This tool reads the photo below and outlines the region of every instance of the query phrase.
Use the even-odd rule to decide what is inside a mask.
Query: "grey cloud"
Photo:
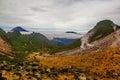
[[[34,11],[46,12],[47,10],[43,8],[39,7],[30,7],[31,10]]]
[[[58,5],[55,6],[62,6],[60,7],[68,6],[68,7],[76,3],[80,2],[84,2],[86,0],[54,0],[54,3]]]
[[[4,15],[4,13],[0,12],[0,15]]]
[[[41,28],[49,28],[47,29],[54,28],[60,28],[64,30],[65,29],[83,30],[87,30],[94,26],[96,23],[97,22],[102,19],[108,19],[115,20],[116,23],[120,24],[120,20],[119,22],[120,16],[119,18],[120,10],[120,4],[119,6],[120,0],[11,0],[0,0],[0,23],[5,23],[9,25],[20,24],[27,26],[31,26]]]
[[[89,2],[100,1],[104,2],[105,1],[113,1],[111,0],[55,0],[55,3],[59,4],[63,5],[62,4],[66,5],[70,5],[69,6],[75,3],[80,3],[78,2],[82,3],[85,2],[83,3]]]
[[[120,7],[118,7],[113,10],[106,13],[109,15],[120,15]]]
[[[0,22],[12,24],[21,23],[26,23],[28,21],[23,18],[14,16],[6,15],[0,15]]]
[[[120,10],[120,7],[119,7],[115,10]]]

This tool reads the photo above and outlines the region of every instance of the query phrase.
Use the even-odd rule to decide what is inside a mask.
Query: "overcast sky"
[[[0,0],[0,25],[5,26],[24,26],[27,28],[39,28],[43,29],[60,30],[69,30],[82,31],[86,31],[95,26],[95,25],[98,21],[106,19],[110,19],[111,20],[117,24],[120,24],[120,0]]]

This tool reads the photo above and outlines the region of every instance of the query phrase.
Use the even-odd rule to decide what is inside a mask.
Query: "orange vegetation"
[[[109,76],[106,75],[110,75],[112,76],[116,75],[120,75],[120,53],[118,53],[119,51],[119,49],[115,47],[112,46],[110,47],[105,51],[100,53],[96,53],[92,54],[93,53],[83,54],[76,55],[62,56],[38,56],[38,54],[35,58],[38,60],[40,60],[40,63],[45,67],[49,68],[53,68],[53,67],[57,69],[71,68],[72,67],[81,69],[85,71],[88,70],[93,73],[97,75],[103,77],[101,78],[106,77],[106,76],[109,77]],[[35,54],[31,54],[32,57]]]
[[[81,54],[65,56],[47,55],[31,54],[27,55],[29,56],[24,60],[27,61],[32,61],[37,60],[39,65],[40,62],[40,66],[37,67],[39,68],[46,71],[44,74],[36,73],[35,74],[40,76],[42,80],[75,80],[75,75],[78,74],[80,75],[78,76],[79,78],[82,73],[84,76],[84,80],[88,79],[89,80],[120,80],[120,56],[119,49],[116,47],[112,46],[103,52],[98,53],[94,53]],[[14,71],[10,72],[8,72],[2,71],[3,75],[2,76],[7,78],[9,80],[17,80],[21,78],[19,77],[21,76],[16,75]],[[21,71],[22,75],[21,77],[23,80],[27,80],[28,79],[26,75],[23,74],[28,73],[28,72],[23,71],[23,72]],[[37,79],[31,78],[32,80],[36,80]],[[33,72],[29,73],[31,74],[33,74]],[[53,76],[57,74],[57,76]],[[65,72],[62,71],[66,70],[65,71]],[[28,64],[27,66],[29,66]]]

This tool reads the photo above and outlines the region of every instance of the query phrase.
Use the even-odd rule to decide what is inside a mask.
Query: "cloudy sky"
[[[109,19],[116,23],[120,25],[120,0],[0,0],[0,26],[13,26],[11,27],[19,26],[23,26],[27,28],[37,28],[49,30],[67,30],[82,31],[86,31],[95,26],[96,23],[101,20],[105,19]]]

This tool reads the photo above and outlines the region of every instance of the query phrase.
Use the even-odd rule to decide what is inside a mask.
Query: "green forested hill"
[[[9,37],[10,42],[13,48],[16,52],[28,53],[29,52],[40,51],[42,49],[47,48],[51,48],[55,46],[52,42],[48,40],[45,36],[39,33],[36,33],[32,32],[34,33],[27,35],[23,35],[19,33],[21,32],[17,31],[13,31],[15,32],[10,32],[7,34]]]
[[[113,31],[114,33],[114,31],[113,27],[116,26],[117,28],[119,27],[110,20],[103,20],[99,22],[98,22],[94,28],[91,30],[94,30],[94,34],[89,38],[89,41],[92,42],[96,40],[100,39],[112,33]]]

